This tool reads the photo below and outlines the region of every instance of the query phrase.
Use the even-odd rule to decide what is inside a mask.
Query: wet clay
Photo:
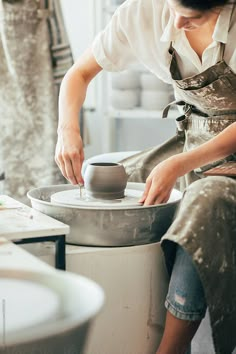
[[[128,178],[126,174],[125,169],[123,165],[118,163],[93,163],[88,165],[85,171],[84,178],[84,186],[86,191],[86,195],[93,198],[110,200],[124,198],[125,194],[124,193],[127,183]]]

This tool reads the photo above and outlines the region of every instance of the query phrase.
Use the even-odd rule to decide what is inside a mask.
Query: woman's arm
[[[84,158],[83,147],[79,126],[79,112],[82,106],[86,96],[87,88],[90,82],[102,69],[96,61],[92,53],[91,49],[88,49],[69,70],[63,79],[60,89],[59,100],[59,111],[58,134],[55,156],[55,160],[65,178],[66,178],[73,184],[83,183],[83,179],[81,175],[81,169]]]
[[[163,203],[167,201],[178,177],[180,177],[193,170],[199,167],[226,157],[227,156],[236,152],[236,122],[233,123],[223,131],[209,141],[190,151],[181,153],[173,156],[162,162],[155,167],[147,178],[145,190],[140,202],[144,203],[144,205],[149,205]]]
[[[227,156],[236,152],[236,122],[233,123],[216,136],[209,141],[205,143],[193,150],[183,153],[182,159],[183,167],[182,175],[183,175],[196,168],[221,159]]]

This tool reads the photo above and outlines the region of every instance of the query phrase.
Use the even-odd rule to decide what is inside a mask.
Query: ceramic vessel
[[[131,90],[140,88],[140,76],[139,72],[132,70],[127,70],[122,72],[116,73],[112,73],[111,76],[111,81],[112,87],[113,89],[124,90]]]
[[[140,80],[142,89],[145,90],[152,90],[167,91],[173,88],[169,85],[158,78],[158,77],[151,73],[149,73],[143,72],[145,73],[141,73]]]
[[[86,354],[85,346],[89,333],[91,324],[102,307],[105,299],[103,290],[98,284],[88,278],[67,272],[62,272],[51,270],[42,272],[28,271],[11,268],[12,269],[0,268],[0,284],[6,288],[1,288],[1,294],[5,300],[6,338],[2,336],[5,342],[0,342],[0,354],[20,354],[47,353],[54,354],[77,353]],[[51,293],[51,300],[54,299],[54,295],[59,298],[59,306],[54,306],[53,317],[52,312],[50,318],[45,310],[54,302],[50,300],[47,304],[42,303],[45,299],[37,289],[44,289],[44,295]],[[29,294],[20,292],[28,287]],[[36,298],[28,300],[30,295],[35,297],[34,292],[37,292]],[[41,314],[38,308],[44,308]],[[21,301],[22,296],[27,298]]]
[[[88,165],[85,171],[84,178],[84,186],[88,197],[103,199],[118,199],[124,197],[124,193],[127,183],[127,176],[123,165],[118,163],[100,162],[102,163],[93,163]]]
[[[162,110],[170,101],[170,95],[169,93],[165,91],[143,90],[141,93],[141,107],[147,110]]]
[[[118,109],[131,109],[140,105],[140,90],[138,89],[127,89],[123,90],[119,89],[112,89],[111,96],[111,104],[113,108]]]

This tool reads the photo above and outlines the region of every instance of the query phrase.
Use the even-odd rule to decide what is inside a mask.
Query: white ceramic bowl
[[[112,90],[111,95],[111,104],[113,108],[118,109],[131,109],[137,106],[139,106],[140,102],[140,90]]]
[[[8,278],[0,278],[0,283],[2,306],[4,309],[6,321],[6,327],[7,337],[15,332],[30,329],[28,328],[44,325],[47,323],[52,323],[60,318],[62,303],[60,295],[55,291],[47,286],[31,280]]]
[[[148,90],[144,90],[142,91],[141,92],[141,106],[143,109],[150,110],[162,110],[170,101],[170,93],[165,91],[158,91]]]
[[[141,86],[143,90],[156,90],[167,91],[172,89],[171,85],[169,85],[165,83],[153,74],[151,73],[141,73],[140,78]]]
[[[104,294],[102,289],[95,282],[84,277],[67,272],[57,271],[43,272],[27,271],[15,269],[0,269],[0,284],[8,287],[8,289],[3,289],[4,302],[1,303],[2,316],[2,322],[4,319],[5,327],[4,336],[1,336],[0,350],[0,354],[11,354],[54,353],[61,354],[73,352],[71,348],[76,348],[78,353],[84,353],[84,347],[92,321],[101,308],[104,302]],[[40,289],[36,299],[26,300],[31,296],[35,297],[34,292]],[[27,288],[30,294],[20,293],[23,288]],[[44,310],[51,304],[53,309],[49,310],[47,314]],[[49,301],[47,305],[42,301]],[[42,308],[42,313],[37,311]],[[19,301],[25,296],[25,300]]]
[[[116,73],[112,73],[111,76],[111,85],[113,89],[119,89],[123,90],[125,89],[127,90],[140,88],[140,73],[136,71],[132,70],[127,70],[122,72]]]

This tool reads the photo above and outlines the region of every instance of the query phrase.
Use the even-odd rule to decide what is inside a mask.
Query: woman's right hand
[[[78,120],[79,112],[82,106],[86,96],[87,88],[90,82],[102,69],[102,68],[96,61],[91,48],[89,48],[74,64],[68,71],[64,77],[60,86],[59,103],[58,141],[57,142],[55,156],[55,160],[65,178],[73,184],[75,185],[84,183],[81,173],[82,164],[84,160],[83,144],[78,125]]]
[[[58,138],[56,146],[55,156],[55,160],[57,164],[60,169],[63,176],[70,182],[75,185],[84,183],[81,173],[82,164],[84,160],[83,142],[80,133],[78,129],[69,128],[62,130],[58,133]]]

